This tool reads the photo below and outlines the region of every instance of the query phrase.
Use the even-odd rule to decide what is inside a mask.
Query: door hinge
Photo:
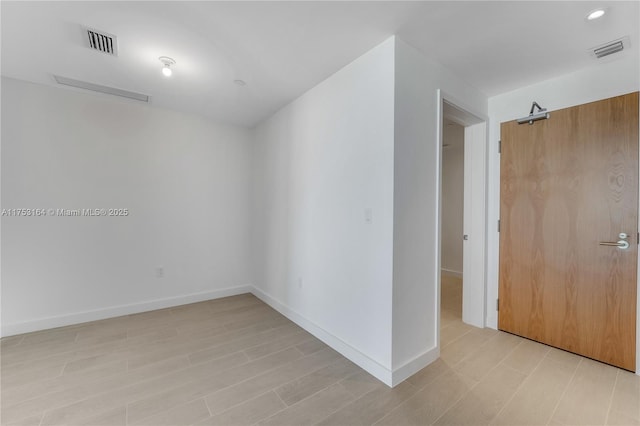
[[[497,225],[497,230],[499,233],[501,229],[501,225],[500,220],[498,220]]]
[[[638,232],[637,235],[637,244],[640,245],[640,232]]]
[[[499,140],[498,143],[498,152],[500,155],[501,151],[501,140]]]
[[[499,311],[499,298],[497,298],[496,301],[496,311]]]

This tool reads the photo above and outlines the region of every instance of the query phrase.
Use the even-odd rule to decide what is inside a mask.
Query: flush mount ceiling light
[[[596,9],[592,11],[587,15],[586,19],[590,21],[598,19],[604,16],[606,12],[605,9],[599,8],[601,9]]]
[[[163,65],[162,72],[164,76],[169,77],[172,75],[172,71],[171,66],[175,64],[176,62],[175,60],[169,57],[163,56],[162,56],[158,58],[159,60]]]

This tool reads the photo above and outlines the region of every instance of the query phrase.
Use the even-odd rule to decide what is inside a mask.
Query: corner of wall
[[[391,387],[400,382],[394,380],[396,373],[391,371],[351,345],[318,325],[290,307],[255,286],[251,286],[251,293],[293,322],[332,348],[382,382]],[[410,376],[406,376],[401,381]]]

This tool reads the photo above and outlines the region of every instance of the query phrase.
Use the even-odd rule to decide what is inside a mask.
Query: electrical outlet
[[[302,289],[303,285],[303,281],[302,278],[299,277],[297,280],[297,283],[298,289]]]
[[[157,268],[156,266],[155,272],[156,278],[163,278],[164,276],[164,269],[162,266],[158,266]]]

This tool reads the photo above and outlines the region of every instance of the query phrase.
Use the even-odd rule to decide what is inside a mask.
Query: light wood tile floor
[[[444,276],[442,294],[441,358],[397,387],[390,389],[250,294],[1,339],[1,425],[350,425],[503,424],[563,425],[586,424],[640,425],[640,376],[498,331],[470,327],[461,322],[461,280]]]

